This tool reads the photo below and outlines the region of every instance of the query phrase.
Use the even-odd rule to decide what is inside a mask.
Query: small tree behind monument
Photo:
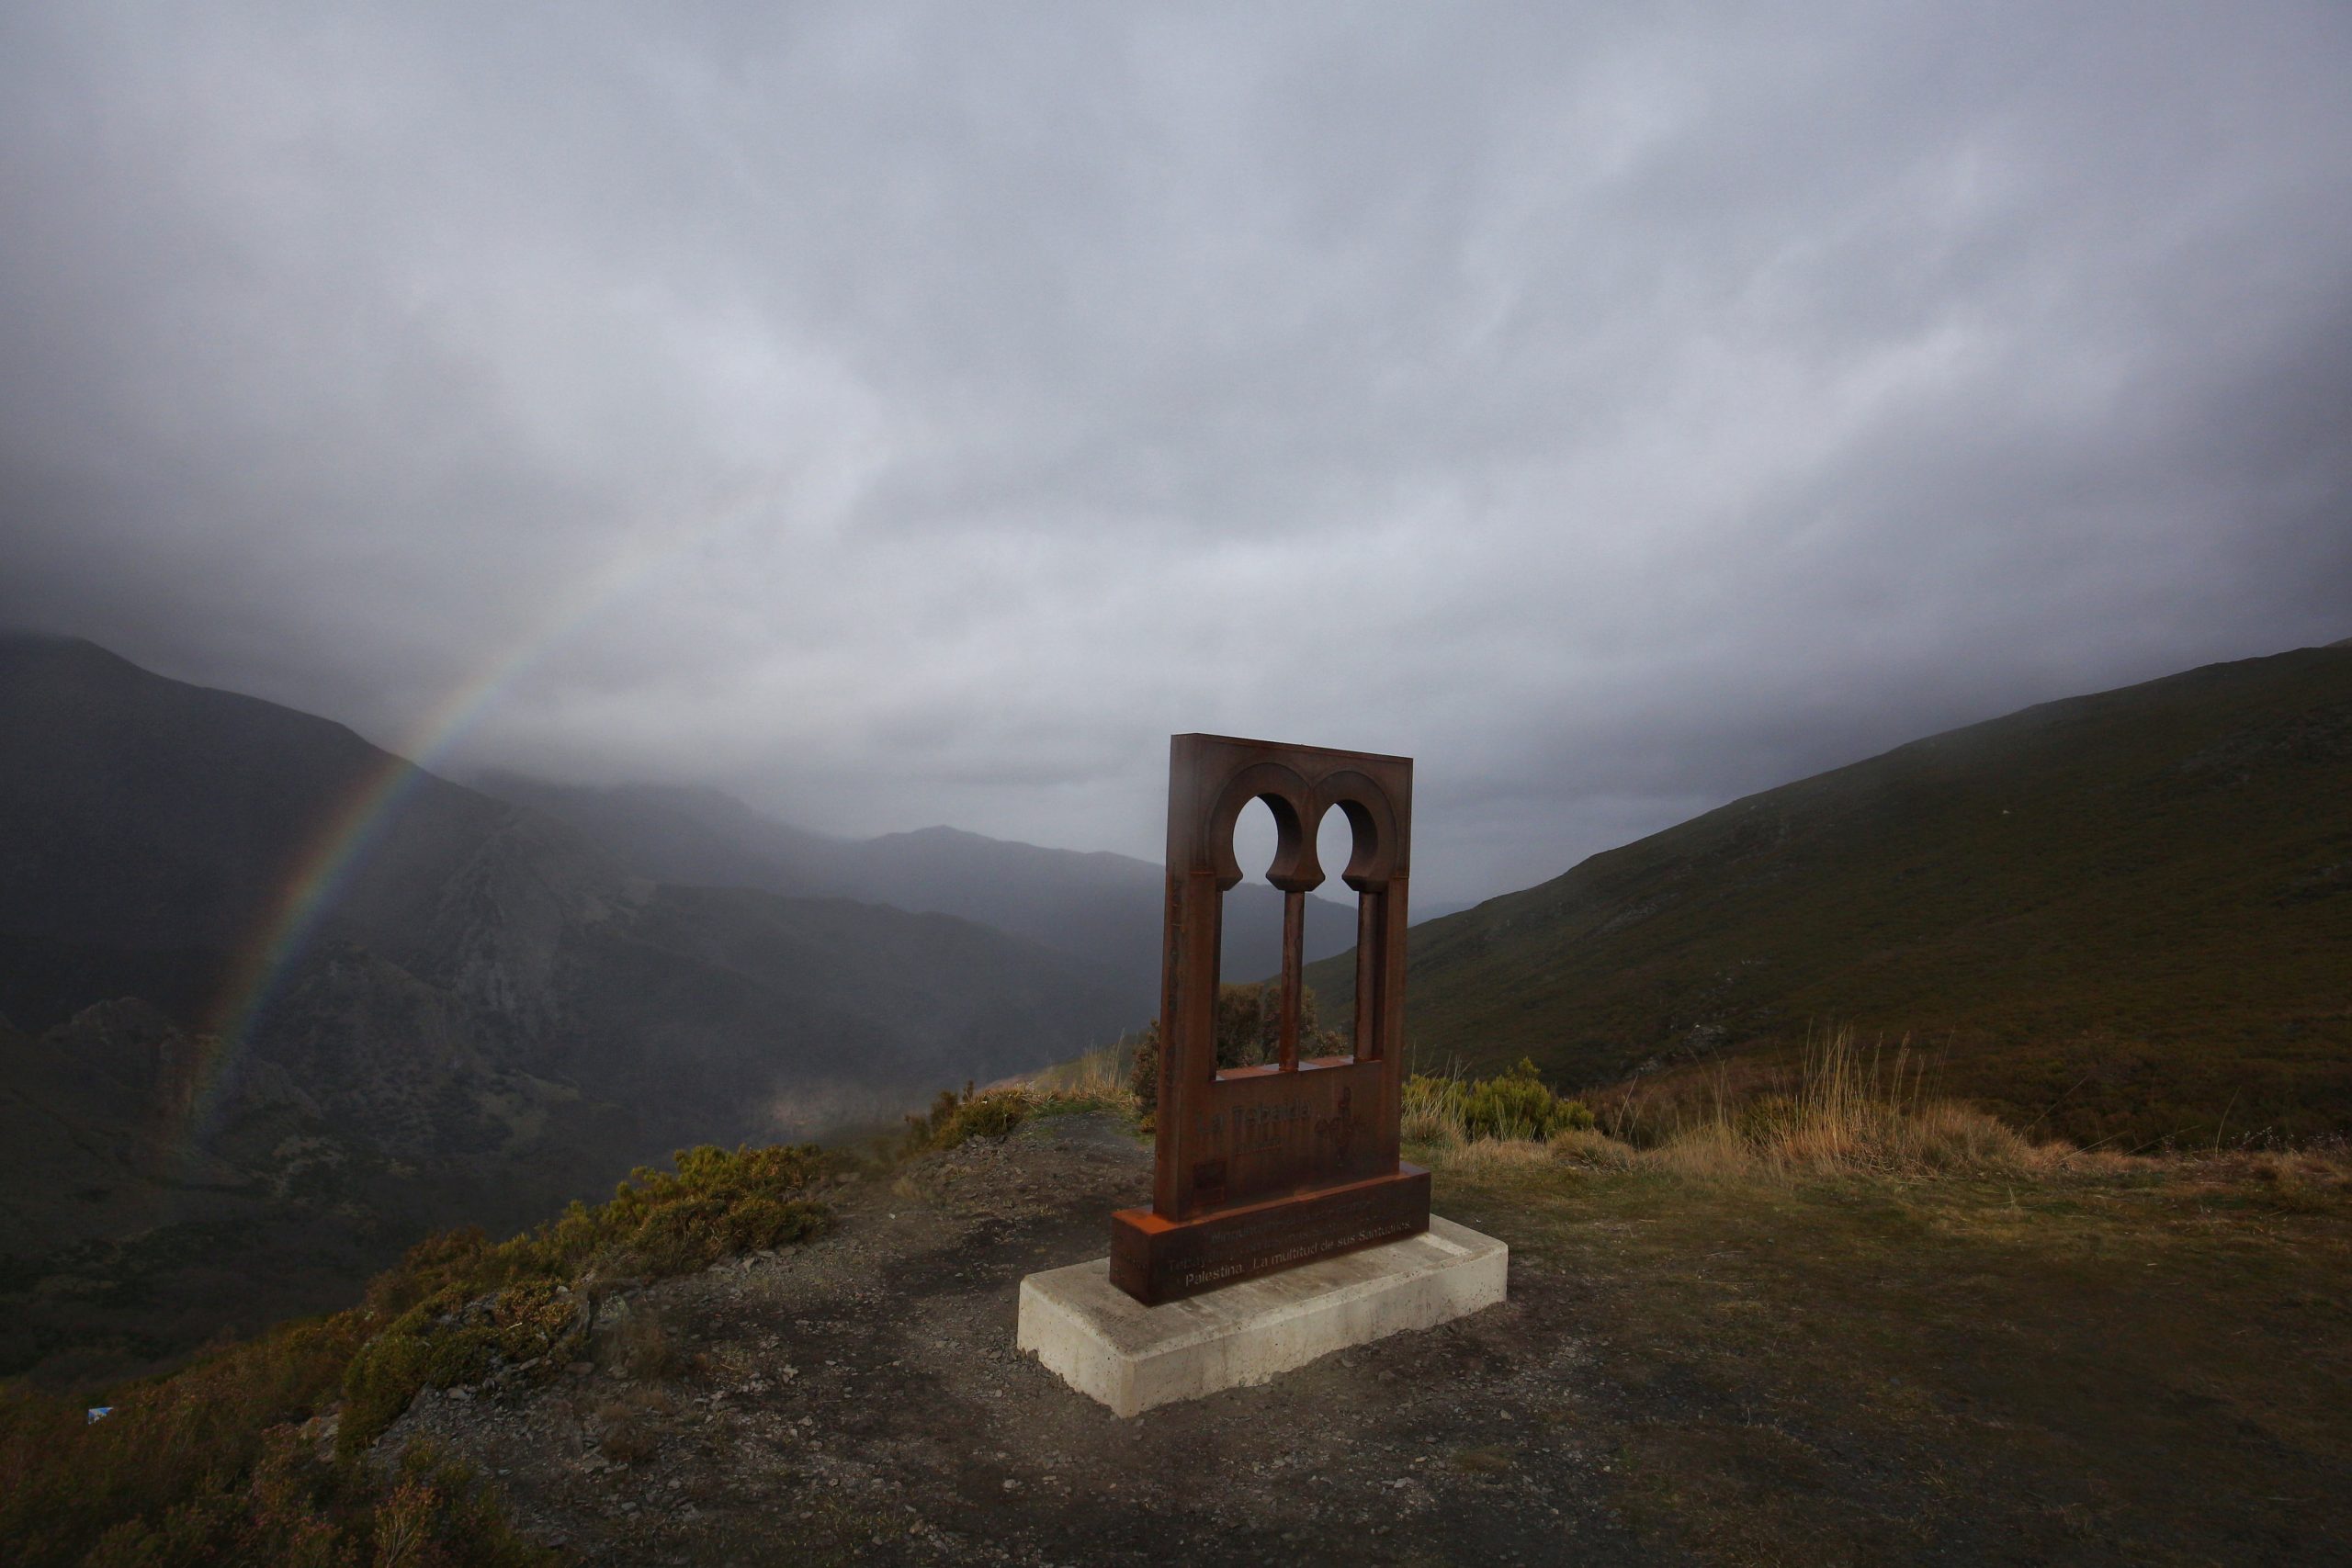
[[[1281,981],[1277,979],[1256,983],[1226,983],[1219,987],[1216,1036],[1216,1064],[1219,1069],[1266,1065],[1279,1058],[1281,1023]],[[1144,1114],[1153,1114],[1158,1108],[1159,1031],[1157,1020],[1147,1028],[1137,1044],[1127,1081]],[[1317,993],[1310,987],[1301,987],[1299,1027],[1302,1055],[1317,1057],[1345,1054],[1350,1047],[1346,1034],[1322,1026]]]

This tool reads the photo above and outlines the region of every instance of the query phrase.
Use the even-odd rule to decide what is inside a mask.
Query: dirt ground
[[[1513,1243],[1510,1301],[1464,1321],[1332,1356],[1272,1382],[1117,1419],[1012,1348],[1020,1278],[1105,1251],[1108,1210],[1141,1200],[1149,1153],[1109,1116],[1058,1116],[838,1189],[839,1231],[808,1247],[621,1293],[603,1309],[598,1359],[520,1397],[428,1391],[383,1440],[381,1453],[430,1435],[495,1477],[519,1528],[573,1559],[605,1564],[956,1562],[1046,1563],[1930,1562],[2352,1562],[2343,1438],[2344,1298],[2301,1278],[2280,1282],[2284,1330],[2303,1343],[2309,1408],[2255,1413],[2215,1394],[2188,1408],[2126,1355],[2119,1395],[2060,1358],[2075,1398],[2127,1405],[2102,1417],[2140,1436],[2108,1454],[2101,1427],[2036,1414],[2040,1371],[1981,1240],[1795,1201],[1440,1173],[1439,1209]],[[1962,1312],[1998,1365],[1934,1344],[1939,1300]],[[1935,1278],[1873,1270],[1879,1246],[1939,1259]],[[2051,1303],[2095,1348],[2101,1301]],[[2206,1473],[2222,1495],[2168,1510],[2163,1498]],[[2140,1287],[2143,1265],[2120,1245],[2099,1255]],[[1808,1247],[1804,1272],[1773,1227]],[[2274,1493],[2241,1495],[2248,1465]]]

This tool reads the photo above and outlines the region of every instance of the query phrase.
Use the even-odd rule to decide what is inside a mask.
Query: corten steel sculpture
[[[1114,1213],[1111,1281],[1149,1305],[1428,1229],[1429,1173],[1398,1161],[1411,759],[1188,733],[1171,738],[1157,1148],[1151,1207]],[[1285,897],[1278,1061],[1219,1071],[1215,1055],[1223,894],[1242,879],[1232,844],[1237,817],[1253,798],[1269,805],[1279,838],[1268,879]],[[1305,897],[1326,879],[1316,855],[1317,829],[1329,809],[1343,812],[1354,839],[1342,880],[1360,896],[1352,1055],[1298,1058]]]

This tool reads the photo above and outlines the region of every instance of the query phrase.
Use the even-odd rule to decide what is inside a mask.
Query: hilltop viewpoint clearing
[[[17,1390],[0,1406],[0,1531],[25,1563],[193,1562],[262,1550],[305,1562],[1237,1563],[1340,1556],[1374,1562],[2263,1562],[2352,1555],[2352,1439],[2340,1398],[2352,1369],[2352,1161],[2334,1147],[2134,1156],[2031,1138],[1976,1111],[1925,1096],[1899,1055],[1832,1035],[1771,1092],[1646,1111],[1564,1099],[1530,1070],[1476,1081],[1417,1078],[1406,1112],[1413,1155],[1434,1168],[1440,1212],[1510,1242],[1510,1300],[1458,1324],[1343,1352],[1276,1381],[1118,1420],[1012,1348],[1020,1277],[1102,1253],[1108,1211],[1146,1190],[1149,1157],[1110,1053],[1026,1085],[947,1097],[887,1149],[701,1153],[625,1196],[502,1246],[464,1235],[423,1247],[353,1311],[108,1396],[117,1414],[85,1426],[78,1406]]]

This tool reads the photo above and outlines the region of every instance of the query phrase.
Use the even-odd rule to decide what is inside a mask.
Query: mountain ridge
[[[0,1144],[62,1135],[86,1151],[131,1146],[152,1123],[174,1127],[172,1162],[102,1160],[79,1190],[139,1193],[163,1230],[137,1258],[90,1230],[35,1168],[11,1168],[8,1195],[29,1217],[0,1266],[0,1312],[28,1332],[0,1341],[0,1371],[70,1352],[73,1318],[38,1308],[78,1279],[125,1312],[82,1314],[130,1366],[164,1353],[207,1309],[231,1314],[245,1296],[290,1301],[306,1280],[246,1281],[212,1266],[156,1274],[152,1254],[246,1256],[259,1268],[301,1272],[287,1235],[342,1236],[318,1251],[365,1271],[405,1235],[466,1220],[505,1224],[595,1190],[631,1166],[684,1144],[794,1135],[829,1119],[888,1117],[944,1082],[1004,1075],[1104,1041],[1134,1021],[1125,1002],[1080,960],[1019,936],[939,913],[662,883],[635,874],[568,824],[444,780],[314,715],[169,680],[75,639],[0,637],[0,1000],[10,1019]],[[111,1008],[161,1020],[177,1055],[204,1063],[203,1096],[175,1104],[158,1085],[28,1094],[90,1049]],[[324,863],[356,801],[393,799],[308,921],[289,924],[289,892]],[[265,935],[281,945],[254,979],[254,953]],[[226,1211],[203,1191],[224,1181],[238,1196]],[[166,1278],[175,1301],[141,1316]]]
[[[1419,1058],[1486,1067],[1528,1055],[1562,1083],[1601,1086],[1754,1049],[1792,1050],[1809,1032],[1847,1024],[1925,1048],[1944,1088],[2086,1141],[2215,1135],[2228,1126],[2297,1137],[2352,1128],[2352,830],[2340,804],[2352,795],[2352,656],[2340,644],[2199,668],[2136,685],[2041,704],[1743,798],[1648,838],[1592,857],[1548,882],[1413,929],[1408,1026]],[[1309,968],[1325,996],[1350,998],[1343,958]]]
[[[784,895],[847,897],[916,912],[952,914],[1055,947],[1100,967],[1116,987],[1138,1026],[1157,1014],[1160,975],[1165,868],[1113,852],[1059,849],[994,838],[943,824],[859,840],[830,837],[778,821],[717,790],[678,785],[567,785],[513,773],[492,772],[479,780],[490,793],[565,821],[613,850],[632,870],[654,879],[759,887]],[[1227,978],[1255,980],[1279,969],[1282,897],[1263,883],[1246,883],[1227,893],[1225,908],[1224,964]],[[1353,903],[1310,896],[1304,948],[1310,961],[1348,951],[1356,936]]]

